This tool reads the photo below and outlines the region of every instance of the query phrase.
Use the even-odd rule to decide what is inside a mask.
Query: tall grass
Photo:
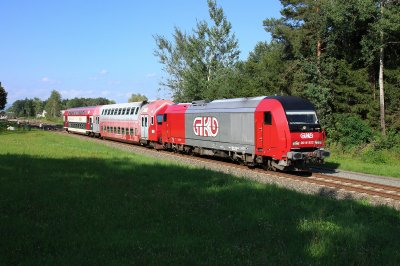
[[[399,211],[385,207],[374,207],[363,201],[342,201],[299,193],[275,186],[262,184],[213,171],[145,157],[99,144],[41,131],[10,132],[2,130],[0,136],[0,265],[201,265],[396,265],[400,264]]]
[[[326,149],[331,151],[331,157],[325,160],[326,164],[323,166],[326,167],[336,169],[341,169],[358,172],[400,178],[400,149],[396,148],[387,149],[381,148],[378,149],[373,143],[366,145],[346,146],[336,143],[330,143]]]

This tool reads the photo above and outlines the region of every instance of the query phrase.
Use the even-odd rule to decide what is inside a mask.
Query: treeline
[[[56,117],[61,116],[61,111],[71,108],[102,105],[111,104],[115,104],[115,101],[100,97],[96,98],[80,98],[76,97],[70,100],[68,99],[62,99],[60,93],[54,90],[53,89],[50,96],[47,100],[43,101],[36,97],[33,99],[18,100],[13,103],[14,104],[5,111],[8,113],[12,113],[16,117],[21,117],[25,115],[34,116],[38,115],[38,114],[42,115],[43,111],[46,111],[46,117]]]
[[[213,25],[209,26],[206,21],[199,21],[196,28],[188,33],[176,27],[171,40],[163,36],[154,35],[157,47],[154,51],[168,76],[160,80],[160,84],[167,90],[175,101],[184,102],[200,99],[211,99],[268,95],[295,95],[309,100],[316,106],[320,119],[332,137],[342,126],[347,116],[361,120],[369,127],[386,134],[387,129],[392,132],[398,132],[400,128],[400,1],[376,1],[370,0],[340,1],[318,0],[282,0],[281,19],[269,18],[263,21],[264,29],[272,35],[271,43],[263,42],[257,43],[246,61],[238,60],[239,50],[238,41],[232,31],[232,27],[221,9],[214,1],[208,0],[209,12]]]

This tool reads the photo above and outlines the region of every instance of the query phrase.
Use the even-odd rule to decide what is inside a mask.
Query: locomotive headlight
[[[321,144],[322,143],[321,140],[317,140],[316,139],[315,144]]]
[[[292,145],[299,145],[299,141],[294,141],[293,140]]]

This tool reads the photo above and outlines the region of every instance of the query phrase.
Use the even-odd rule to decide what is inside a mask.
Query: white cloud
[[[97,96],[93,93],[93,90],[85,91],[87,90],[71,90],[67,91],[65,90],[60,92],[62,96],[63,99],[71,99],[76,97],[80,98],[81,97],[88,98],[92,98]]]
[[[109,72],[107,70],[103,70],[99,73],[101,74],[105,74]]]
[[[45,77],[45,78],[42,79],[42,82],[46,82],[54,84],[57,83],[57,84],[61,84],[61,81],[57,79],[52,80]]]
[[[113,92],[111,91],[104,91],[103,90],[102,95],[106,96],[110,94],[111,93]]]
[[[145,76],[147,78],[156,76],[156,74],[154,73],[150,74],[150,73]]]
[[[118,97],[125,96],[125,94],[122,94],[120,93],[118,94],[114,97]]]
[[[110,85],[115,84],[116,85],[121,84],[121,81],[111,81],[106,84]]]

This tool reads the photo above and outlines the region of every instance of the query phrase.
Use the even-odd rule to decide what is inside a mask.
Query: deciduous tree
[[[4,109],[6,104],[7,104],[7,96],[8,94],[1,85],[1,81],[0,83],[0,110],[3,110]]]

